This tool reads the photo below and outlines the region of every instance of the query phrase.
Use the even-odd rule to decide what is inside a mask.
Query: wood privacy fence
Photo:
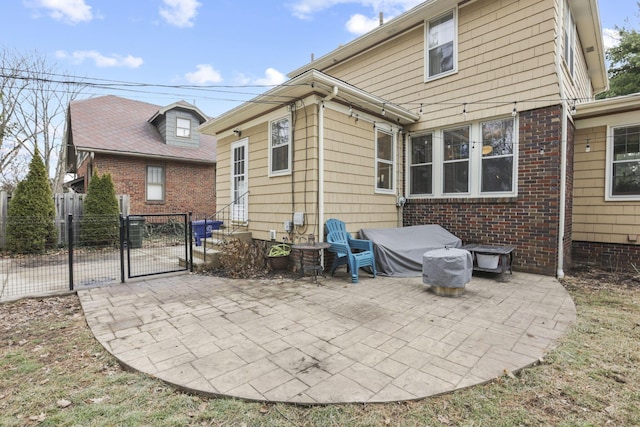
[[[69,214],[72,214],[74,219],[79,220],[82,216],[86,194],[68,193],[54,194],[54,202],[56,210],[56,214],[55,223],[58,230],[58,245],[67,245],[67,219]],[[9,193],[2,191],[0,194],[0,249],[5,249],[6,224],[8,209],[8,205],[11,198]],[[129,195],[117,195],[120,211],[123,216],[129,216]]]

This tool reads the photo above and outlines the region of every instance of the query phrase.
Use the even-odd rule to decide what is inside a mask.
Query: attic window
[[[183,137],[187,138],[190,137],[191,131],[191,121],[188,119],[181,118],[177,118],[176,127],[176,136],[179,137]]]

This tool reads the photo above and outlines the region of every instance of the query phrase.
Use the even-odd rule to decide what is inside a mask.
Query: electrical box
[[[269,231],[270,239],[270,240],[275,241],[277,237],[277,235],[276,230],[271,230]]]
[[[293,226],[292,222],[287,220],[288,221],[284,221],[284,231],[287,232],[292,232],[293,230]]]
[[[304,213],[302,212],[295,212],[293,218],[293,224],[297,226],[303,226],[304,224]]]

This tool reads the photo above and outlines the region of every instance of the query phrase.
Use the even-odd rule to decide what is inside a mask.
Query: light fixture
[[[572,101],[571,111],[570,109],[571,116],[576,114],[576,103],[577,99],[574,98]]]
[[[467,111],[466,107],[467,103],[463,103],[463,110],[462,114],[463,114],[465,121],[466,119]]]
[[[590,142],[589,144],[589,140],[588,138],[586,144],[585,148],[585,152],[589,153],[591,151]]]
[[[545,150],[544,146],[541,145],[539,149],[539,154],[543,155],[544,153],[545,155]]]
[[[353,109],[350,103],[349,108],[349,116],[352,117],[353,115]]]
[[[386,114],[385,109],[385,105],[383,102],[382,106],[382,110],[381,112],[382,116],[385,116]]]
[[[241,130],[237,129],[234,129],[233,132],[235,135],[235,136],[239,138],[240,137],[242,133]]]
[[[423,113],[423,103],[420,103],[419,116],[420,117],[422,117]]]
[[[517,101],[514,101],[514,106],[512,111],[512,115],[514,118],[517,114]]]

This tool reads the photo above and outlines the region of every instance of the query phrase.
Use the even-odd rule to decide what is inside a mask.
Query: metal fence
[[[0,301],[13,299],[25,296],[35,296],[92,286],[123,282],[129,277],[143,276],[185,270],[193,264],[190,246],[191,221],[187,214],[120,217],[106,216],[83,220],[69,215],[64,228],[66,244],[60,245],[57,238],[47,242],[37,242],[33,246],[20,244],[20,253],[5,251],[0,254]],[[21,227],[37,220],[33,218],[23,218],[6,224],[2,222],[1,227]]]

